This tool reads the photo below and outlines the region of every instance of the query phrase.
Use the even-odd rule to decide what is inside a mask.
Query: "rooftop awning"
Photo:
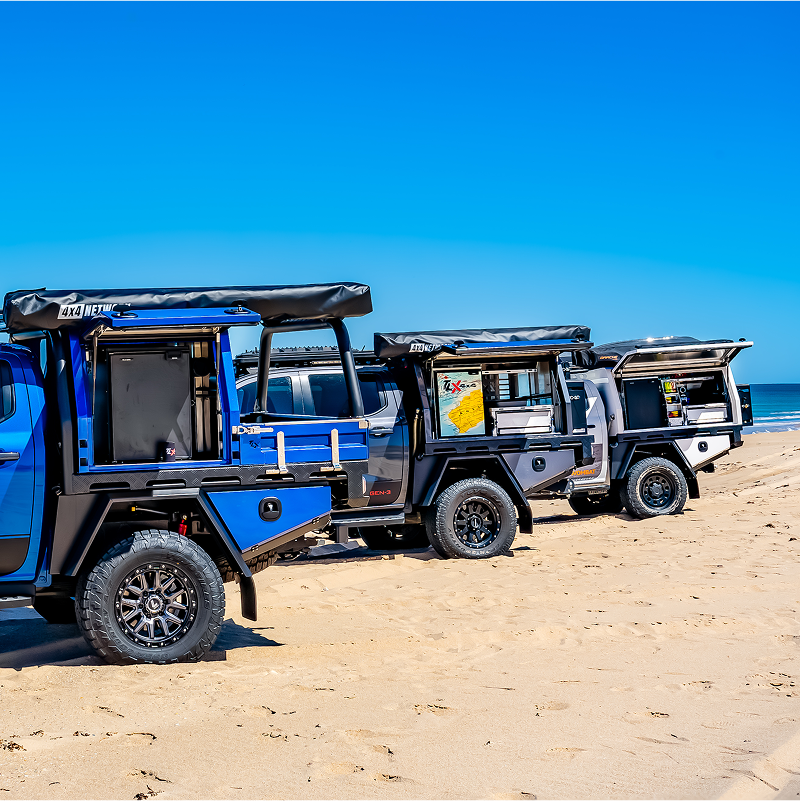
[[[5,297],[3,311],[5,324],[10,333],[44,329],[83,328],[91,318],[104,311],[191,309],[245,307],[260,315],[262,321],[276,323],[290,319],[320,320],[362,316],[372,312],[370,289],[364,284],[343,282],[328,284],[284,286],[212,287],[81,290],[25,290],[8,293]]]
[[[466,355],[467,351],[474,355],[515,345],[522,347],[546,343],[545,350],[559,352],[571,350],[582,350],[591,347],[589,340],[590,328],[583,326],[545,326],[532,328],[476,329],[394,333],[375,333],[374,338],[374,349],[377,356],[383,358],[406,356],[429,358],[441,352],[455,353],[460,350],[459,355]],[[503,352],[511,356],[511,347]]]

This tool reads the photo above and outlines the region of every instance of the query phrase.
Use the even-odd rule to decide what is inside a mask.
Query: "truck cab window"
[[[311,410],[307,409],[305,413],[321,417],[345,418],[350,416],[349,396],[342,373],[329,373],[325,374],[315,373],[308,376],[313,406]],[[359,373],[359,379],[360,383],[365,415],[369,415],[378,411],[386,405],[385,394],[379,385],[378,378],[375,374]]]
[[[294,407],[292,383],[290,377],[275,377],[268,380],[267,412],[282,415],[294,415]],[[254,380],[237,389],[240,411],[243,415],[254,411],[257,386],[258,381]]]
[[[4,361],[0,361],[0,423],[14,415],[14,384],[12,371],[8,362]]]

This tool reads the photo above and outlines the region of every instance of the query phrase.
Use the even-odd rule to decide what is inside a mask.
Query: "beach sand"
[[[440,560],[431,551],[394,558],[277,565],[258,575],[259,622],[251,624],[240,617],[237,587],[228,584],[228,616],[215,650],[199,665],[110,667],[91,655],[74,627],[47,625],[30,610],[1,613],[0,624],[0,724],[0,798],[494,798],[800,798],[800,596],[800,432],[751,435],[709,475],[700,474],[702,498],[689,502],[683,515],[637,522],[626,515],[577,518],[564,501],[534,505],[535,534],[517,536],[512,556],[477,562]]]

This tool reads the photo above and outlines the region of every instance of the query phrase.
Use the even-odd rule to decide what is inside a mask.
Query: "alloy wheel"
[[[117,621],[125,635],[136,644],[156,648],[172,645],[183,637],[191,627],[197,615],[197,590],[187,574],[175,565],[159,563],[145,565],[129,573],[122,582],[116,594],[115,611]]]
[[[466,546],[473,549],[482,549],[488,547],[498,536],[500,529],[500,516],[496,507],[485,498],[479,496],[465,499],[457,507],[454,517],[454,529],[457,537]]]

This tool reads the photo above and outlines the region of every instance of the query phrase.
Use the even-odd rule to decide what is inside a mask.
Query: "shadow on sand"
[[[313,547],[310,554],[303,554],[293,559],[278,559],[270,569],[278,567],[286,567],[301,564],[341,564],[394,558],[396,556],[424,561],[433,560],[438,560],[442,558],[430,547],[416,548],[418,549],[373,550],[364,546],[344,548],[334,551],[335,545]]]
[[[94,654],[75,625],[58,625],[46,623],[33,609],[25,608],[0,612],[0,668],[18,669],[46,665],[92,665],[103,666],[107,664]],[[215,645],[202,661],[225,661],[227,651],[243,648],[278,646],[283,645],[263,635],[258,632],[267,630],[266,626],[255,629],[239,625],[228,618],[223,624]]]
[[[614,514],[606,512],[600,512],[596,514],[579,515],[571,514],[559,514],[550,516],[534,517],[533,520],[534,525],[550,525],[568,523],[573,523],[582,519],[588,519],[600,516],[613,517],[619,520],[627,522],[636,522],[636,519],[624,512]]]

